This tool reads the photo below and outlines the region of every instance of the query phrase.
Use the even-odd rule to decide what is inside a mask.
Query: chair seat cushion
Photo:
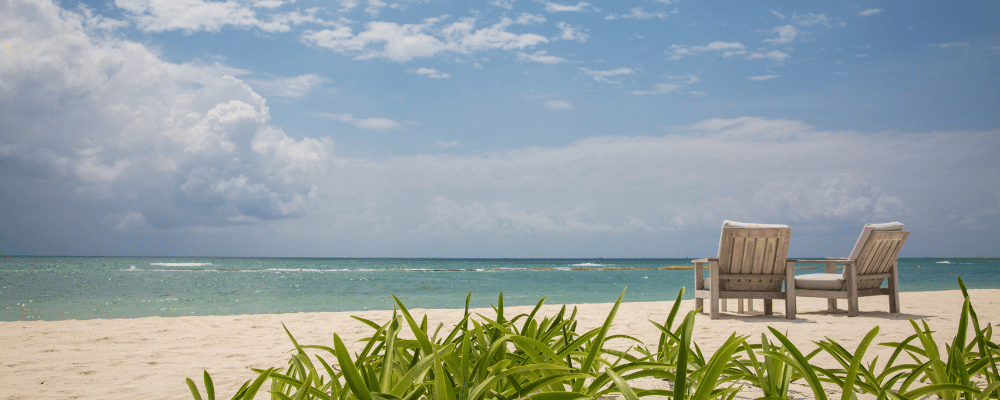
[[[810,274],[800,275],[795,277],[795,287],[798,289],[823,290],[840,290],[843,288],[845,281],[842,274],[828,273],[819,273],[815,274]]]

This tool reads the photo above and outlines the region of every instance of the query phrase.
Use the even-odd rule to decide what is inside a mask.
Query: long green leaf
[[[862,366],[862,360],[872,340],[875,338],[879,331],[879,327],[877,325],[866,335],[859,345],[851,361],[850,366],[847,371],[846,376],[842,390],[842,400],[851,400],[854,395],[854,388],[858,373],[858,371]]]
[[[363,400],[373,400],[370,390],[365,384],[359,371],[353,361],[346,347],[340,337],[335,332],[333,336],[336,354],[337,358],[347,385],[358,399]]]
[[[813,391],[816,399],[823,400],[827,400],[826,396],[820,381],[812,367],[806,358],[794,345],[790,340],[773,327],[767,327],[777,339],[782,342],[785,348],[789,353],[794,361],[790,363],[806,379]]]
[[[196,400],[203,400],[197,387],[195,383],[190,378],[186,378],[186,382],[192,394],[192,397]]]
[[[635,392],[627,383],[622,377],[611,368],[607,368],[605,371],[611,378],[615,383],[619,391],[626,400],[639,400],[639,398]]]
[[[613,307],[598,334],[590,345],[589,351],[585,359],[581,364],[580,371],[586,374],[591,372],[594,362],[601,349],[604,345],[605,338],[613,322],[613,320],[622,301],[625,291],[623,290]],[[578,392],[582,389],[585,382],[582,379],[573,384],[573,390]]]

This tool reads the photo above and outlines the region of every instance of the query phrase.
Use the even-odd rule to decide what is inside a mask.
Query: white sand
[[[301,344],[332,345],[332,332],[337,332],[355,351],[362,347],[353,342],[373,332],[369,327],[349,317],[354,314],[382,324],[389,319],[389,311],[360,312],[127,319],[43,322],[0,322],[0,399],[58,398],[65,399],[191,399],[184,379],[189,376],[201,385],[202,370],[208,370],[215,380],[218,398],[229,398],[242,382],[257,376],[249,368],[285,367],[291,345],[280,325],[283,321]],[[775,301],[776,317],[727,314],[715,322],[702,313],[697,319],[694,340],[707,352],[713,351],[732,333],[751,335],[750,341],[756,344],[769,325],[785,333],[803,350],[813,350],[812,341],[830,337],[851,350],[873,326],[881,326],[876,343],[902,340],[914,332],[907,318],[926,319],[941,344],[951,340],[957,328],[962,302],[961,291],[909,292],[901,294],[902,314],[889,315],[885,296],[861,299],[861,316],[849,319],[844,312],[825,312],[826,299],[799,298],[798,320],[783,320],[783,302]],[[664,323],[673,302],[622,303],[612,333],[628,333],[650,346],[655,346],[659,333],[649,320]],[[1000,290],[971,290],[971,297],[982,324],[1000,322]],[[601,326],[613,304],[580,304],[580,331]],[[432,325],[442,321],[449,328],[460,319],[462,310],[411,310],[414,316],[427,314]],[[882,361],[892,352],[881,346],[872,346],[869,355],[883,354]],[[508,307],[507,316],[530,311],[531,307]],[[554,315],[559,305],[548,305],[539,315]],[[693,308],[693,301],[685,301],[680,309],[685,312]],[[477,310],[490,317],[493,310]],[[763,309],[758,299],[757,310]],[[807,390],[800,394],[811,397]]]

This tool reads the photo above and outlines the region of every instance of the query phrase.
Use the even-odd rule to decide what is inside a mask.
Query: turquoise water
[[[240,258],[0,257],[0,320],[55,320],[159,316],[216,315],[392,309],[392,292],[410,308],[463,308],[466,295],[472,291],[472,307],[486,307],[496,303],[497,295],[503,290],[506,305],[532,305],[545,295],[549,304],[614,302],[626,286],[625,302],[672,300],[682,285],[691,288],[694,274],[689,270],[658,270],[661,266],[690,265],[690,259],[340,259]],[[969,288],[1000,288],[1000,259],[928,259],[900,259],[900,286],[903,291],[957,290],[956,276],[961,275]],[[799,269],[797,273],[821,272],[814,269]]]

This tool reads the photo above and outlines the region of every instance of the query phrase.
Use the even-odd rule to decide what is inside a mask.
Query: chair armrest
[[[708,263],[711,261],[716,261],[719,259],[717,258],[703,258],[701,259],[697,259],[690,261],[693,263]]]
[[[789,259],[789,261],[794,261],[798,263],[825,263],[830,262],[843,263],[849,261],[853,261],[849,259],[837,258],[826,258],[828,259],[816,260],[805,260],[799,259],[793,260]]]

